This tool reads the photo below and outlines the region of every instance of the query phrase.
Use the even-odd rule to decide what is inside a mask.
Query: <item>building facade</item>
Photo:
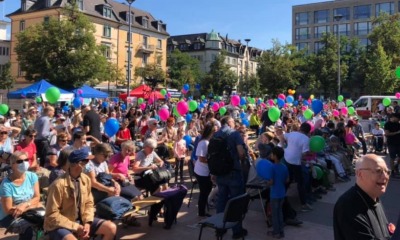
[[[128,79],[129,19],[131,17],[132,35],[132,45],[131,78],[133,82],[139,80],[134,77],[135,68],[144,66],[150,63],[157,63],[164,70],[166,70],[166,48],[169,35],[166,28],[166,24],[159,20],[157,20],[148,12],[137,9],[133,7],[129,13],[129,6],[112,0],[76,0],[79,10],[83,12],[90,20],[94,25],[96,30],[95,35],[97,43],[105,46],[104,56],[117,65],[125,74]],[[11,19],[11,71],[17,82],[16,88],[23,86],[28,83],[25,79],[17,59],[14,49],[17,43],[16,35],[30,26],[36,24],[40,24],[52,18],[62,19],[62,8],[71,1],[67,0],[21,0],[21,8],[7,16]]]
[[[319,41],[323,34],[329,32],[337,35],[338,33],[342,36],[347,36],[350,38],[358,38],[363,46],[369,45],[368,35],[372,30],[372,24],[371,19],[382,13],[394,14],[399,12],[400,6],[400,1],[388,0],[336,0],[334,1],[323,2],[317,3],[292,6],[292,44],[296,46],[299,50],[305,49],[310,52],[316,52],[323,47],[322,43]]]
[[[248,42],[244,43],[240,40],[236,41],[228,38],[228,36],[224,37],[220,36],[220,34],[213,31],[210,33],[199,33],[184,35],[171,36],[168,41],[167,46],[167,52],[170,53],[174,50],[177,49],[188,54],[192,57],[198,59],[200,63],[200,70],[206,73],[210,71],[210,66],[219,54],[220,54],[224,49],[227,55],[225,61],[230,67],[230,68],[238,77],[239,81],[252,74],[256,74],[257,68],[257,58],[260,57],[263,52],[262,50],[248,46]]]
[[[10,24],[9,22],[1,21],[0,22],[0,72],[1,72],[5,65],[10,62],[10,41],[7,37],[7,26],[11,25]]]

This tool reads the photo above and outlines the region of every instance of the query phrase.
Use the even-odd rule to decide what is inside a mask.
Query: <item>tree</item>
[[[176,49],[172,51],[167,60],[167,65],[169,69],[168,75],[171,80],[170,85],[174,88],[181,89],[184,84],[188,83],[191,85],[201,82],[202,76],[200,69],[199,62],[197,59],[193,58],[187,53],[182,53],[180,50]]]
[[[160,80],[165,80],[166,76],[166,75],[163,69],[156,63],[150,63],[143,67],[139,67],[135,68],[135,75],[136,77],[140,77],[143,79],[150,78]]]
[[[257,72],[260,82],[262,88],[266,89],[267,92],[275,95],[282,92],[287,92],[285,91],[290,88],[294,88],[299,84],[299,80],[300,74],[299,67],[302,61],[302,54],[296,50],[293,46],[288,44],[282,45],[278,40],[273,40],[273,44],[272,48],[266,51],[259,59],[259,63],[258,67]]]
[[[248,80],[244,79],[239,83],[239,91],[243,93],[244,92],[253,96],[262,96],[260,95],[264,93],[260,87],[260,81],[259,77],[255,74],[250,74],[248,78]]]
[[[3,66],[2,70],[0,74],[0,89],[5,89],[9,90],[9,89],[13,88],[15,80],[12,76],[10,70],[11,66],[10,62],[9,62],[4,65]]]
[[[61,20],[52,18],[47,22],[31,26],[17,35],[18,42],[15,48],[22,71],[24,71],[27,80],[37,81],[41,79],[47,79],[53,84],[67,88],[79,87],[89,81],[94,81],[99,82],[107,79],[108,75],[109,63],[103,54],[103,48],[96,44],[96,40],[94,35],[95,27],[85,15],[78,10],[73,2],[74,6],[68,6],[63,11],[66,18]]]
[[[222,94],[225,89],[231,88],[237,84],[238,78],[234,72],[230,70],[230,66],[225,63],[226,56],[226,52],[222,51],[216,58],[210,66],[210,70],[204,79],[202,84],[202,88],[210,93],[218,94]]]

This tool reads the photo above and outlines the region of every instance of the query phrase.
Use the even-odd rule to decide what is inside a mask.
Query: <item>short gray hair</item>
[[[121,144],[121,149],[131,148],[135,149],[135,143],[133,141],[129,140],[124,142]]]
[[[149,147],[153,148],[153,149],[157,147],[157,141],[155,139],[149,138],[146,140],[145,139],[144,146],[145,147]]]

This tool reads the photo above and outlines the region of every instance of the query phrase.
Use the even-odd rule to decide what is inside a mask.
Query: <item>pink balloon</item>
[[[240,103],[240,97],[237,95],[233,95],[231,98],[231,104],[234,106],[238,106]]]
[[[400,99],[400,92],[397,92],[395,95],[397,99]]]
[[[215,112],[219,110],[219,104],[218,103],[214,103],[212,107],[212,110]]]
[[[353,133],[350,133],[346,134],[345,139],[345,143],[349,145],[350,145],[354,144],[355,140],[355,137]]]
[[[303,112],[306,110],[307,110],[307,106],[302,106],[302,108],[301,108]]]
[[[167,95],[169,97],[171,97],[171,93],[168,92]]]
[[[140,105],[140,109],[143,110],[145,110],[146,106],[146,103],[141,103]]]
[[[287,99],[285,98],[287,97],[283,94],[279,94],[278,97],[279,98],[283,100]]]
[[[177,106],[177,110],[179,114],[183,116],[184,115],[187,113],[189,108],[188,109],[188,105],[185,101],[182,101],[178,102]]]
[[[315,128],[314,123],[310,121],[307,121],[307,122],[310,126],[311,127],[311,131],[309,132],[314,132]]]
[[[266,104],[264,103],[262,103],[260,104],[262,108],[266,108]]]
[[[169,118],[170,114],[168,110],[169,109],[163,108],[161,108],[158,113],[160,117],[161,120],[164,121],[165,121]]]
[[[219,102],[219,107],[223,107],[225,105],[224,102]]]
[[[333,110],[332,114],[334,115],[332,116],[338,117],[339,115],[339,111],[335,109],[336,110]]]
[[[269,98],[268,103],[270,106],[274,106],[274,100],[272,99],[270,99]]]
[[[347,107],[343,107],[341,110],[341,114],[343,115],[347,115],[348,114],[348,110]]]
[[[184,94],[186,94],[188,91],[184,89],[183,89],[180,91]]]
[[[284,108],[287,108],[288,106],[288,104],[286,102],[284,105]]]
[[[82,95],[83,94],[83,90],[79,89],[78,88],[77,93],[78,95]]]
[[[329,106],[326,104],[324,104],[323,107],[325,110],[329,109]]]
[[[154,98],[149,98],[148,100],[148,104],[153,104],[154,102]]]

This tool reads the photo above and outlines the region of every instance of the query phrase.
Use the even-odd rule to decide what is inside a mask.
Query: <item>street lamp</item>
[[[128,74],[127,93],[127,97],[130,97],[130,91],[131,75],[131,71],[132,51],[131,47],[132,41],[132,16],[131,7],[132,3],[136,0],[126,0],[129,5],[129,27],[128,36],[129,34],[128,41]]]
[[[245,68],[246,68],[245,71],[246,69],[246,74],[245,78],[246,84],[244,85],[245,87],[248,81],[249,73],[248,74],[249,68],[250,54],[249,52],[248,45],[251,40],[252,39],[244,39],[246,43],[246,48],[248,52],[248,55]],[[247,89],[245,88],[246,93],[247,93]]]
[[[341,50],[340,38],[339,23],[337,25],[338,43],[338,96],[340,95],[341,79],[341,53],[340,48]],[[334,18],[335,21],[338,22],[340,22],[343,17],[342,15],[335,15]]]

